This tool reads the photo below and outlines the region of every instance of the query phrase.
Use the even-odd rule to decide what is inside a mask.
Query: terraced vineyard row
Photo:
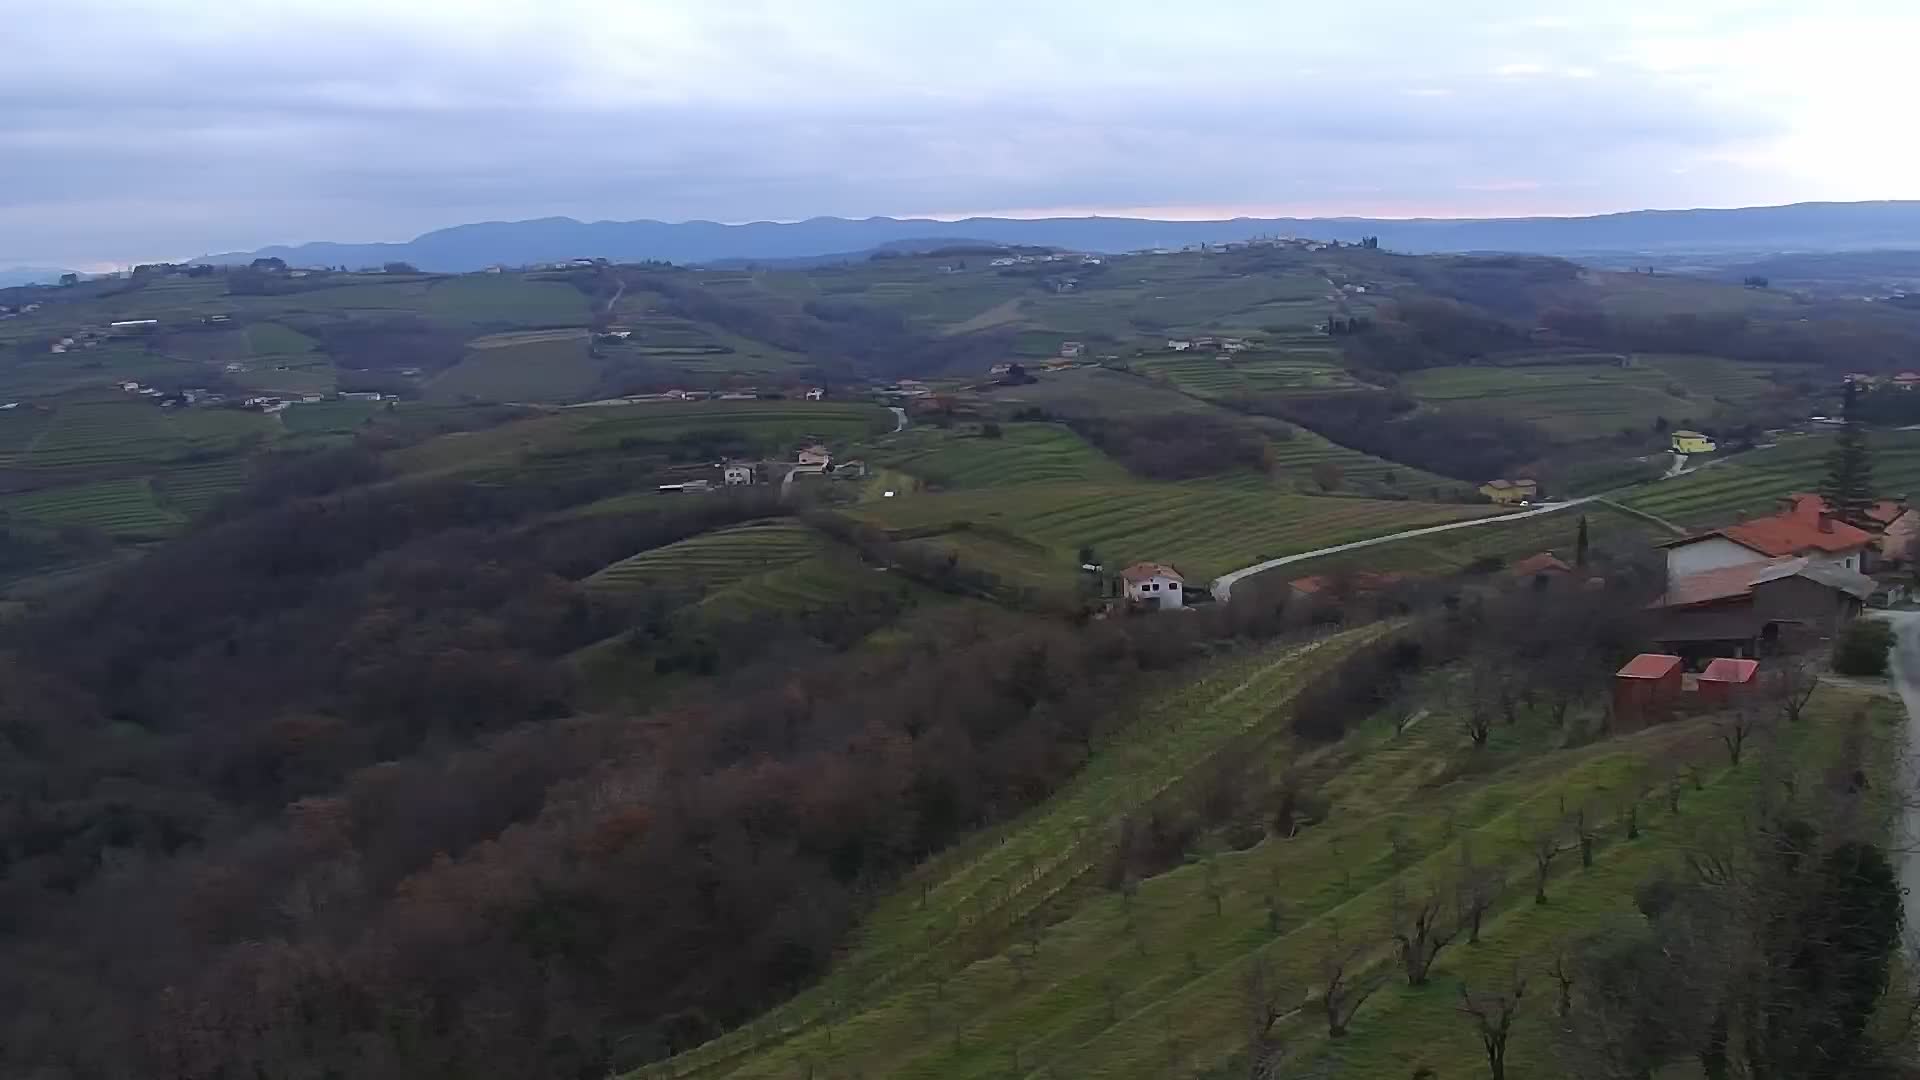
[[[788,519],[753,523],[703,534],[614,562],[584,580],[585,587],[619,592],[635,590],[666,582],[705,587],[720,586],[795,563],[821,553],[824,541],[812,530]]]
[[[1791,437],[1777,445],[1744,453],[1690,474],[1641,488],[1620,500],[1627,505],[1684,526],[1725,524],[1741,513],[1768,513],[1783,495],[1816,488],[1826,471],[1826,457],[1832,447],[1831,436]],[[1873,486],[1884,497],[1902,497],[1909,493],[1920,495],[1920,431],[1875,431],[1868,436],[1873,454]]]
[[[862,506],[854,512],[889,528],[923,528],[964,521],[988,524],[1058,553],[1063,560],[1083,544],[1092,544],[1110,565],[1148,559],[1176,563],[1191,580],[1205,578],[1266,558],[1430,524],[1488,514],[1490,507],[1296,496],[1195,485],[1149,484],[1049,484],[927,495]]]
[[[0,498],[0,511],[55,526],[73,525],[99,529],[125,538],[158,537],[177,531],[182,518],[159,505],[151,482],[145,478],[130,478],[75,485]]]
[[[168,470],[157,478],[160,493],[168,505],[189,517],[194,517],[204,512],[221,497],[244,487],[250,472],[249,464],[245,459],[237,457],[183,466]]]
[[[1163,377],[1180,391],[1204,398],[1225,398],[1243,394],[1317,393],[1366,387],[1340,365],[1336,351],[1322,345],[1309,348],[1288,349],[1282,354],[1263,353],[1224,356],[1210,353],[1175,353],[1134,361],[1132,368],[1151,377]]]
[[[710,594],[693,608],[698,615],[724,621],[739,620],[763,616],[786,616],[860,605],[886,595],[916,594],[923,591],[901,575],[886,573],[861,563],[850,552],[834,550],[736,581]]]
[[[1003,424],[1001,438],[987,438],[976,429],[962,432],[923,427],[907,430],[864,453],[870,461],[907,472],[935,485],[951,488],[993,487],[1033,482],[1079,480],[1111,482],[1124,479],[1125,471],[1065,426],[1031,423]]]

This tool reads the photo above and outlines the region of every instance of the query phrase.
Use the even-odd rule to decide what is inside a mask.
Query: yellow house
[[[1709,437],[1699,432],[1687,430],[1676,430],[1671,433],[1671,448],[1674,453],[1687,454],[1713,453],[1716,449],[1716,445]]]
[[[1509,504],[1531,501],[1537,497],[1538,491],[1537,482],[1531,479],[1523,479],[1511,480],[1502,478],[1490,481],[1479,488],[1480,493],[1497,503]]]

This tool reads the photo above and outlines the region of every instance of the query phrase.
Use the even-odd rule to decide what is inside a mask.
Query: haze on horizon
[[[9,63],[0,69],[0,264],[90,268],[311,240],[399,240],[454,223],[564,215],[584,219],[794,220],[811,217],[1115,214],[1191,218],[1243,215],[1501,216],[1920,196],[1920,147],[1896,134],[1907,48],[1920,32],[1920,8],[1887,0],[1829,5],[1621,0],[1602,9],[1496,1],[1430,5],[1372,0],[1330,8],[1248,2],[1166,6],[1131,0],[934,0],[909,6],[862,0],[507,4],[478,1],[293,0],[255,7],[127,0],[67,0],[59,4],[1,3]]]

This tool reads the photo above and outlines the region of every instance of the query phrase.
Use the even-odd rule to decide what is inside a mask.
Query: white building
[[[1183,588],[1184,578],[1175,568],[1157,563],[1136,563],[1122,571],[1125,594],[1128,600],[1156,606],[1162,609],[1181,608],[1184,602]]]
[[[1176,339],[1170,339],[1167,343],[1167,348],[1174,351],[1186,351],[1192,347],[1192,341]]]
[[[806,391],[805,395],[805,399],[811,401],[819,401],[824,400],[825,390],[819,387],[814,387]]]
[[[729,486],[751,485],[754,481],[754,473],[752,467],[742,464],[728,464],[723,467],[723,479],[725,484]]]
[[[823,466],[831,464],[831,454],[824,446],[817,444],[812,444],[800,449],[796,458],[798,464]]]
[[[1790,506],[1775,514],[1666,543],[1668,579],[1675,580],[1706,571],[1772,559],[1797,556],[1859,572],[1864,569],[1865,552],[1874,543],[1874,534],[1835,519],[1819,496],[1799,493],[1788,500]]]

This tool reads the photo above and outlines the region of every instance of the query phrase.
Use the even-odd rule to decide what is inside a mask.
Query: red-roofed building
[[[1122,571],[1121,575],[1127,599],[1165,609],[1180,608],[1184,604],[1183,575],[1171,566],[1155,563],[1143,562],[1131,565]]]
[[[1835,519],[1818,495],[1800,494],[1791,497],[1789,508],[1775,514],[1669,542],[1666,546],[1668,578],[1674,580],[1702,572],[1789,555],[1839,565],[1856,572],[1862,569],[1866,550],[1875,543],[1875,534]]]
[[[1673,652],[1697,659],[1723,656],[1754,657],[1773,645],[1785,631],[1814,636],[1830,636],[1857,613],[1876,586],[1870,577],[1838,564],[1801,556],[1760,561],[1722,567],[1669,580],[1667,591],[1648,607],[1658,614],[1653,638]]]
[[[1572,573],[1573,568],[1550,552],[1541,552],[1516,562],[1508,571],[1512,576],[1520,578],[1533,578],[1545,575],[1564,576]]]
[[[1647,653],[1636,656],[1616,673],[1613,686],[1613,728],[1618,731],[1630,731],[1669,719],[1683,689],[1683,666],[1680,656]]]
[[[1752,659],[1730,658],[1716,658],[1709,663],[1696,679],[1697,703],[1705,709],[1725,708],[1758,689],[1759,662]]]

